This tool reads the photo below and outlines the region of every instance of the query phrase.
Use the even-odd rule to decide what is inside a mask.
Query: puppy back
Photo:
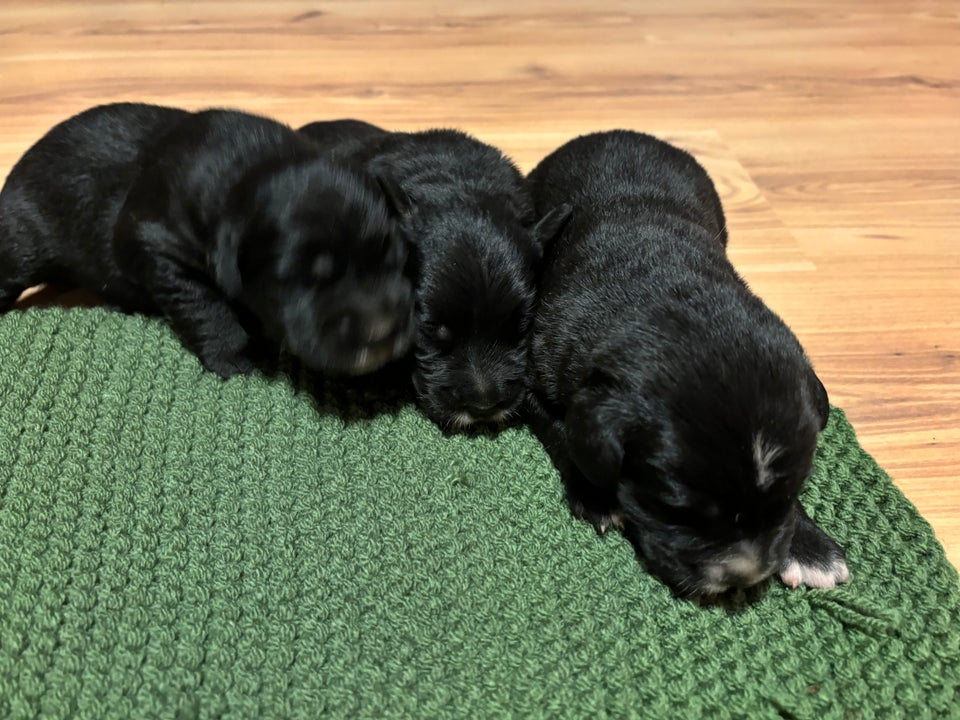
[[[512,161],[496,148],[458,130],[450,129],[433,129],[415,133],[398,133],[373,141],[367,150],[365,160],[375,173],[383,173],[398,182],[411,201],[419,207],[448,208],[452,206],[475,207],[482,203],[491,203],[505,209],[524,222],[532,222],[534,218],[533,208],[522,175]]]
[[[620,206],[628,213],[635,216],[648,210],[673,213],[703,227],[725,245],[726,241],[725,221],[719,196],[707,173],[691,154],[649,135],[626,130],[614,130],[581,136],[567,143],[546,157],[527,177],[538,215],[543,215],[564,202],[572,203],[575,214]]]
[[[390,136],[388,131],[370,123],[355,119],[340,119],[335,120],[312,122],[300,128],[299,132],[307,136],[321,152],[345,159],[356,158],[365,152],[371,152],[376,146],[376,142]]]
[[[93,176],[99,171],[114,171],[122,167],[134,168],[145,152],[177,127],[178,123],[190,116],[190,112],[168,107],[136,103],[116,103],[92,107],[57,124],[27,150],[11,170],[8,181],[43,183],[46,188],[50,188],[51,173],[55,173],[61,182],[71,182],[75,176]]]
[[[627,131],[614,131],[583,136],[567,143],[542,161],[528,178],[538,212],[566,202],[574,205],[573,217],[560,237],[547,250],[541,272],[532,346],[532,373],[554,401],[573,394],[595,372],[622,376],[617,386],[634,394],[679,397],[680,387],[701,387],[700,398],[721,408],[735,397],[749,397],[750,412],[765,397],[793,392],[791,383],[803,383],[809,365],[795,336],[748,288],[727,258],[718,236],[724,230],[721,203],[706,172],[689,154],[648,135]]]

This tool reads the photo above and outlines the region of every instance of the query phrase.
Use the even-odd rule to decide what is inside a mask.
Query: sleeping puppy
[[[30,148],[12,170],[0,194],[0,311],[10,308],[25,287],[48,281],[87,288],[122,310],[164,315],[185,346],[196,354],[206,368],[225,378],[254,369],[254,357],[266,346],[284,345],[313,369],[350,374],[368,373],[406,351],[412,336],[412,287],[403,274],[406,253],[382,187],[370,176],[323,157],[313,145],[291,128],[267,119],[235,111],[211,110],[197,113],[141,104],[97,106],[61,123]]]
[[[392,133],[355,119],[313,123],[300,129],[324,151],[359,163],[373,174],[388,177],[399,192],[393,204],[400,208],[400,223],[413,251],[417,323],[413,380],[421,409],[443,429],[460,430],[482,425],[498,425],[514,415],[523,397],[529,323],[534,299],[534,276],[543,240],[549,238],[566,211],[562,207],[536,223],[532,205],[521,174],[498,150],[456,130],[436,130],[414,133]]]
[[[528,178],[537,209],[542,215],[568,202],[574,208],[571,220],[545,254],[530,347],[530,421],[560,470],[572,511],[602,532],[613,524],[621,527],[649,568],[681,595],[709,596],[756,584],[776,572],[790,586],[830,587],[849,578],[843,551],[809,519],[797,498],[810,471],[819,432],[827,424],[828,397],[795,336],[747,287],[726,257],[726,227],[720,201],[708,175],[689,154],[647,135],[615,130],[576,138],[545,158]]]

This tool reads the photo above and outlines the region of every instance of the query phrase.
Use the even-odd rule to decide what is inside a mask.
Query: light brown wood
[[[349,0],[318,2],[51,2],[0,4],[0,176],[54,123],[94,103],[135,99],[196,108],[215,105],[237,106],[293,123],[351,115],[399,129],[457,125],[503,147],[525,169],[572,135],[601,128],[628,127],[661,134],[697,152],[716,179],[727,205],[733,259],[758,293],[792,325],[806,346],[835,403],[845,409],[864,444],[931,522],[955,565],[960,559],[960,197],[960,9],[950,0],[919,2],[825,0],[713,2],[651,1],[452,2]]]

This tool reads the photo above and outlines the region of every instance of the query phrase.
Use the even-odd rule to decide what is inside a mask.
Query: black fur
[[[235,111],[213,110],[197,113],[140,104],[116,104],[92,108],[54,127],[24,155],[12,170],[0,194],[0,310],[8,309],[26,286],[49,281],[89,289],[120,309],[164,315],[185,344],[208,369],[224,377],[252,370],[254,354],[264,338],[283,345],[314,369],[351,373],[371,371],[406,351],[412,334],[412,289],[403,273],[405,250],[380,186],[365,174],[330,160],[294,130],[275,121]]]
[[[791,330],[748,289],[726,257],[726,229],[721,204],[709,177],[690,155],[652,137],[624,130],[581,136],[544,159],[528,178],[537,210],[542,215],[565,203],[573,205],[573,217],[545,253],[530,348],[530,420],[561,472],[573,512],[601,529],[620,524],[650,569],[681,594],[708,595],[757,582],[784,568],[791,559],[810,561],[811,550],[824,567],[837,565],[836,582],[846,580],[842,551],[803,514],[797,496],[810,471],[819,431],[825,426],[829,409],[826,393]]]
[[[534,277],[543,239],[550,237],[566,210],[561,209],[537,223],[523,178],[513,164],[496,149],[456,130],[437,130],[415,133],[391,133],[358,120],[342,120],[309,124],[300,130],[332,154],[357,161],[375,174],[389,178],[400,193],[393,199],[402,217],[403,229],[415,253],[417,325],[413,379],[421,409],[442,427],[452,430],[468,428],[477,423],[499,423],[511,416],[522,402],[529,323],[535,294]]]

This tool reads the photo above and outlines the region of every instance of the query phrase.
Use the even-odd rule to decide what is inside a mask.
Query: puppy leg
[[[623,529],[623,523],[616,497],[612,494],[601,491],[591,484],[574,466],[571,473],[562,473],[566,492],[567,501],[573,515],[577,518],[591,524],[600,536],[605,534],[609,528]]]
[[[16,302],[19,297],[26,288],[22,283],[18,283],[4,278],[0,278],[0,312],[4,312],[10,309]],[[0,264],[4,260],[0,258]]]
[[[802,585],[815,588],[831,588],[848,581],[850,577],[843,549],[812,521],[800,504],[796,502],[797,524],[787,557],[779,571],[782,581],[792,589]]]
[[[615,493],[602,490],[590,482],[577,467],[570,457],[566,449],[566,435],[563,421],[553,416],[533,392],[527,394],[525,405],[527,418],[531,429],[541,442],[560,474],[565,488],[567,502],[572,514],[577,518],[591,524],[600,535],[604,534],[611,527],[623,528]]]
[[[150,286],[158,311],[168,320],[184,346],[198,357],[205,368],[225,379],[237,374],[250,373],[255,367],[247,352],[250,338],[224,294],[207,275],[172,258],[175,248],[182,247],[182,242],[167,228],[157,222],[142,222],[130,230],[135,240],[134,247],[146,250],[150,257],[144,264],[137,258],[126,257],[130,265],[140,270],[145,265],[153,268]]]
[[[255,366],[247,352],[251,340],[224,295],[216,288],[188,275],[183,268],[165,260],[157,264],[159,285],[155,289],[158,305],[185,347],[196,354],[205,368],[225,379],[237,374],[246,374],[252,372]]]
[[[40,264],[29,238],[19,237],[15,227],[8,227],[20,219],[11,213],[7,218],[0,217],[0,312],[4,312],[12,307],[24,290],[44,280],[42,273],[32,266]],[[5,208],[0,206],[0,213]]]

